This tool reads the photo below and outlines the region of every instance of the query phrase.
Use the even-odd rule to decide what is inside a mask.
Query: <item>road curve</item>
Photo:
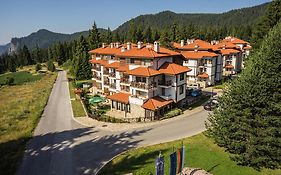
[[[93,127],[86,127],[76,123],[73,119],[67,80],[65,71],[60,71],[44,112],[35,130],[34,135],[28,144],[22,162],[17,171],[17,175],[58,175],[95,174],[105,163],[118,154],[131,148],[165,142],[191,136],[199,133],[205,130],[204,122],[208,116],[206,111],[200,112],[187,117],[162,124],[119,132],[112,132]]]

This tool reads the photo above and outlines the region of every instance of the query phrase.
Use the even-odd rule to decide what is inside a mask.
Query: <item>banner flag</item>
[[[177,151],[177,173],[180,173],[182,170],[182,158],[181,155],[182,157],[181,151],[182,151],[180,147]]]
[[[164,175],[164,156],[160,156],[162,157],[158,157],[155,162],[156,162],[156,175]]]
[[[177,165],[177,156],[176,152],[175,152],[171,154],[170,157],[170,175],[176,175]]]

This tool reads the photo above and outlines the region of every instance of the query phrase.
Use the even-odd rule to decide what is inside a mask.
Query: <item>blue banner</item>
[[[171,154],[170,157],[170,175],[176,175],[177,165],[177,153],[175,152]]]
[[[156,175],[164,175],[164,157],[162,156],[156,159]]]

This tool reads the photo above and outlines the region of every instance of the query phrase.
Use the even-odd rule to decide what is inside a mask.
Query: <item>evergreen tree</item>
[[[219,101],[218,107],[209,118],[210,123],[207,126],[207,134],[213,138],[218,145],[225,147],[227,151],[234,154],[233,159],[244,165],[251,166],[258,169],[263,167],[272,169],[281,168],[281,134],[280,130],[281,126],[281,71],[281,21],[269,33],[262,43],[260,49],[253,53],[249,58],[248,65],[239,78],[235,79],[226,89]]]
[[[153,39],[154,41],[158,41],[160,39],[160,35],[157,29],[155,29],[154,32]]]
[[[136,37],[135,35],[136,41],[143,41],[143,30],[142,32],[141,27],[138,27],[136,31]]]
[[[83,36],[81,36],[78,43],[77,44],[75,56],[74,63],[74,68],[73,72],[75,77],[79,80],[86,79],[90,79],[91,77],[91,63],[90,65],[89,60],[88,47],[86,41]]]
[[[167,30],[164,30],[160,38],[160,42],[161,46],[162,46],[169,49],[173,49],[171,45],[171,39],[170,41],[169,36]]]
[[[21,64],[19,65],[23,66],[30,65],[34,63],[34,61],[33,61],[30,53],[26,45],[24,45],[22,49],[20,51],[20,58],[21,62],[20,60]]]
[[[112,38],[113,40],[111,29],[109,28],[107,29],[106,38],[106,43],[112,43]]]
[[[37,72],[42,69],[42,67],[40,63],[37,63],[35,67],[36,72]]]
[[[94,26],[93,24],[91,31],[90,29],[88,38],[89,42],[89,47],[90,51],[92,49],[98,48],[100,45],[101,41],[100,34],[98,30],[95,22],[94,21]]]
[[[10,72],[16,72],[16,68],[17,68],[16,64],[16,60],[14,56],[9,56],[8,69]]]
[[[134,21],[131,21],[129,25],[129,29],[127,37],[127,41],[130,41],[136,43],[137,42],[136,33],[136,29]]]
[[[113,36],[113,41],[116,42],[121,42],[122,40],[121,39],[118,31],[115,31],[114,35]]]
[[[145,30],[144,35],[144,42],[147,43],[152,43],[153,42],[152,37],[152,32],[150,26],[147,26],[149,27]]]
[[[47,69],[52,72],[56,71],[55,70],[55,66],[52,60],[49,60],[47,63]]]
[[[281,16],[281,0],[273,0],[270,4],[266,12],[265,16],[262,17],[260,21],[254,28],[254,30],[252,36],[251,42],[254,46],[254,47],[258,48],[262,40],[266,35],[270,29],[276,25],[280,20]]]
[[[32,54],[33,60],[37,63],[41,63],[42,61],[42,57],[41,50],[37,44],[36,47],[33,51]]]

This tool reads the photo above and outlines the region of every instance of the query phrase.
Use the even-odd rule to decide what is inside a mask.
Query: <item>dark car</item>
[[[214,110],[217,106],[218,105],[218,101],[216,99],[213,99],[209,100],[204,106],[203,104],[204,109],[210,111]]]

